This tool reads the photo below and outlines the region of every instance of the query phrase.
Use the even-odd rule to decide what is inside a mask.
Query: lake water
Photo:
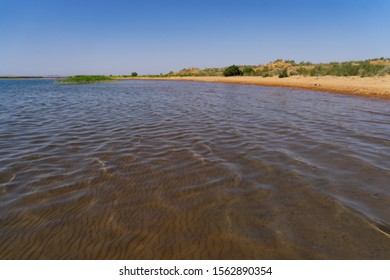
[[[50,80],[1,80],[0,86],[0,259],[324,259],[390,259],[390,101],[386,100],[282,88],[171,81],[129,81],[81,85],[62,85]]]

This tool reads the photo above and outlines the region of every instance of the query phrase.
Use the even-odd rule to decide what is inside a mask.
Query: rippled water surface
[[[0,86],[0,259],[290,259],[390,258],[390,102],[386,100],[268,87],[168,81],[130,81],[84,85],[61,85],[53,81],[18,81],[2,80]]]

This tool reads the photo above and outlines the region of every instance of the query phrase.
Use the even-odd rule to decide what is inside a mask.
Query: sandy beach
[[[149,78],[139,77],[136,79],[154,79],[171,80],[188,81],[211,82],[226,83],[259,85],[264,86],[275,86],[297,88],[307,89],[325,92],[331,92],[369,96],[371,97],[390,98],[390,75],[380,77],[346,77],[324,76],[315,77],[293,76],[285,78],[271,77],[264,78],[255,76],[246,76],[224,77],[219,76],[197,77],[177,77],[155,78]]]

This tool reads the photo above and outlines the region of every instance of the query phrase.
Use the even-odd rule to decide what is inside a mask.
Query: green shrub
[[[252,67],[245,67],[243,70],[243,75],[247,75],[246,76],[250,75],[254,75],[255,73],[255,72]]]
[[[306,61],[301,61],[299,64],[299,65],[304,66],[308,66],[313,65],[313,63],[309,61],[304,62]]]
[[[278,76],[279,78],[283,78],[288,77],[288,74],[287,69],[282,70],[280,71]]]
[[[226,77],[231,76],[242,76],[243,74],[243,73],[239,68],[239,67],[235,65],[232,65],[228,67],[223,71],[223,75]]]
[[[297,65],[295,61],[296,60],[285,60],[285,62],[292,65],[293,66]]]
[[[387,74],[390,74],[390,66],[384,66],[379,72],[378,70],[378,75],[381,76],[383,76]]]
[[[271,72],[266,71],[268,72],[263,72],[262,77],[267,78],[265,77],[270,77],[271,75],[271,77],[273,76],[269,73]]]
[[[300,66],[296,68],[296,71],[298,75],[302,75],[307,76],[309,74],[309,70],[307,68]]]
[[[137,72],[133,72],[132,71],[131,76],[134,77],[138,76]]]

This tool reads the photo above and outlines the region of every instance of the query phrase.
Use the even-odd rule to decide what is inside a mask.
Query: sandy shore
[[[334,92],[339,93],[361,95],[373,97],[390,98],[390,75],[380,77],[340,77],[328,76],[314,77],[294,76],[285,78],[271,77],[264,78],[262,77],[249,76],[227,77],[178,77],[156,78],[144,78],[140,77],[136,79],[154,79],[171,80],[188,81],[211,82],[226,83],[259,85],[264,86],[274,86],[298,88],[327,92]]]

